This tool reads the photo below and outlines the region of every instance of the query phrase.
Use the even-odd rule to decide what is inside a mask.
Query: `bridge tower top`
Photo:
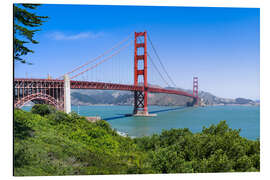
[[[147,33],[146,31],[144,32],[135,32],[134,47],[135,50],[134,55],[134,85],[138,85],[138,77],[142,74],[144,83],[143,81],[145,88],[147,85]],[[138,37],[139,37],[142,36],[144,37],[144,41],[138,43]],[[143,67],[138,67],[139,61],[143,61]],[[138,48],[143,48],[143,55],[142,53]]]

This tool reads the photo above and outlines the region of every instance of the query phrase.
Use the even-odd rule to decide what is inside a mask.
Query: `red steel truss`
[[[63,92],[64,84],[64,80],[48,79],[23,79],[15,78],[14,81],[14,107],[19,108],[29,101],[36,100],[44,101],[46,103],[53,105],[59,109],[63,109],[64,97],[64,90]],[[172,90],[152,87],[148,87],[122,84],[106,83],[99,82],[81,81],[70,81],[70,89],[84,89],[107,90],[118,90],[138,92],[138,96],[142,96],[142,91],[143,93],[146,88],[149,93],[161,93],[174,94],[194,98],[195,96],[186,92],[177,90]]]
[[[39,103],[43,103],[50,104],[54,106],[58,109],[63,110],[64,98],[64,94],[63,87],[64,89],[64,84],[63,80],[38,79],[15,79],[14,82],[14,106],[15,108],[19,108],[23,106],[25,104],[30,101],[35,101]]]
[[[106,83],[99,82],[83,81],[70,81],[70,85],[71,89],[88,89],[105,90],[115,90],[132,91],[143,91],[143,86],[139,86],[129,85],[122,84]]]
[[[106,83],[98,82],[80,81],[71,81],[71,89],[87,89],[106,90],[114,90],[133,91],[144,91],[145,87],[137,85],[138,86],[122,84]],[[159,93],[174,94],[189,97],[193,98],[193,95],[188,93],[184,91],[176,90],[172,90],[159,88],[151,87],[146,87],[146,88],[148,92],[153,93]]]

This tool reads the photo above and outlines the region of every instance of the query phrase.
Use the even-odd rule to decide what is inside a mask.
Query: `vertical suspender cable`
[[[151,46],[154,51],[154,52],[156,55],[158,59],[160,64],[162,65],[160,66],[164,69],[163,70],[166,74],[169,79],[174,86],[176,87],[176,85],[172,79],[169,75],[165,68],[165,67],[162,62],[160,58],[157,53],[156,49],[154,47],[149,35],[147,35],[150,42]]]

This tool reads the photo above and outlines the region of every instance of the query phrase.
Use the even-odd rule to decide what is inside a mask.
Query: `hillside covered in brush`
[[[234,130],[228,127],[225,121],[221,121],[219,124],[208,127],[203,127],[201,132],[197,133],[193,133],[188,129],[177,129],[165,130],[160,134],[138,138],[123,137],[118,134],[107,122],[102,120],[95,123],[90,123],[84,118],[74,113],[68,114],[58,111],[51,107],[46,105],[35,105],[30,112],[17,109],[14,112],[14,176],[21,176],[73,175],[112,174],[184,173],[215,172],[235,172],[260,171],[260,140],[255,141],[244,138],[239,135],[240,130]]]

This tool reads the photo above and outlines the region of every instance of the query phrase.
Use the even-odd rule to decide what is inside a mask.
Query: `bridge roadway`
[[[146,90],[144,89],[145,87],[147,91],[151,93],[159,93],[174,94],[189,97],[194,98],[194,96],[184,91],[166,89],[154,87],[149,87],[130,85],[125,84],[107,83],[100,82],[84,81],[77,81],[71,80],[70,83],[70,89],[86,89],[107,90],[111,90],[132,91],[142,91]],[[51,79],[37,79],[19,78],[15,78],[14,81],[14,88],[41,88],[41,89],[62,87],[64,86],[64,82],[63,80]]]

